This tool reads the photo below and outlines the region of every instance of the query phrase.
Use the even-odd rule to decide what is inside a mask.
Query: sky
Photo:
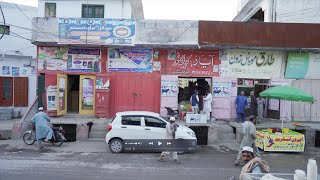
[[[143,3],[145,19],[158,19],[181,20],[209,20],[230,21],[236,16],[237,10],[238,0],[142,0]],[[28,5],[33,6],[37,6],[38,0],[0,0],[6,2],[14,2],[18,4]]]

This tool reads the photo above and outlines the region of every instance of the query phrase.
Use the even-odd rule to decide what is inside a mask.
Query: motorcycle
[[[64,138],[65,131],[64,131],[62,126],[58,127],[52,127],[53,133],[52,137],[48,142],[53,144],[51,145],[55,145],[60,146],[62,145],[65,140],[66,142],[65,136]],[[36,130],[34,125],[33,124],[31,130],[29,130],[24,133],[23,137],[23,141],[28,145],[33,145],[35,143],[36,139]],[[42,141],[44,142],[45,138],[43,138]]]

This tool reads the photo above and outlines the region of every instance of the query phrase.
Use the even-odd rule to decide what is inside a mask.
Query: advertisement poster
[[[20,68],[18,67],[12,67],[12,76],[19,76],[19,74]]]
[[[102,78],[96,78],[96,89],[104,89],[108,90],[110,85],[110,81],[108,78],[107,80]],[[105,81],[107,82],[104,82]]]
[[[271,151],[290,152],[303,152],[305,147],[305,140],[304,135],[296,132],[293,132],[293,134],[267,134],[257,131],[256,133],[258,138],[257,139],[257,144],[259,148],[263,142],[263,150],[266,151]]]
[[[101,52],[100,53],[100,49],[83,49],[69,48],[68,51],[67,70],[67,71],[72,72],[100,72],[100,64],[99,64]]]
[[[147,49],[133,48],[131,49],[108,49],[108,71],[113,72],[152,72],[153,58],[153,53],[152,49]]]
[[[100,72],[100,67],[101,49],[93,49],[71,48],[49,47],[40,47],[38,57],[38,70],[58,70],[72,72]]]
[[[173,75],[180,75],[191,76],[189,75],[198,76],[219,76],[219,70],[218,68],[220,64],[219,56],[219,52],[217,51],[202,51],[190,50],[186,50],[178,49],[180,50],[176,50],[176,55],[172,55],[168,54],[168,58],[175,57],[175,59],[173,60],[166,60],[167,67],[168,73],[172,74]],[[175,53],[170,53],[173,54]]]
[[[213,82],[213,96],[231,96],[231,82]]]
[[[92,79],[83,79],[82,82],[82,110],[93,110],[93,104],[94,96],[93,98],[94,90],[94,80]]]
[[[63,78],[59,78],[59,110],[61,111],[65,110],[66,106],[65,108],[65,103],[66,97],[65,99],[66,93],[65,95],[66,91],[65,87],[66,80]]]
[[[220,69],[220,76],[225,77],[251,78],[263,79],[280,78],[281,64],[282,66],[283,56],[282,52],[278,51],[268,51],[250,50],[234,49],[229,50],[221,50],[223,51],[220,55],[221,64]]]
[[[161,69],[161,62],[153,62],[153,71],[160,71]]]
[[[57,90],[57,86],[48,86],[47,91],[47,110],[57,110],[56,104],[57,104],[56,100]]]
[[[320,75],[319,71],[320,67],[320,54],[308,53],[289,53],[288,56],[288,60],[286,69],[285,78],[290,79],[320,79]]]
[[[86,19],[84,18],[58,18],[59,28],[59,37],[58,44],[84,44],[107,45],[134,45],[134,40],[136,32],[135,26],[136,24],[135,20],[131,19],[115,19],[93,18]]]
[[[39,47],[38,56],[38,70],[65,70],[67,66],[67,62],[68,56],[67,51],[68,53],[68,48],[52,47]]]
[[[164,96],[177,96],[178,94],[178,81],[168,80],[161,80],[161,95]]]
[[[2,75],[10,75],[10,66],[2,66]]]
[[[176,50],[168,50],[168,60],[175,60],[176,58]]]

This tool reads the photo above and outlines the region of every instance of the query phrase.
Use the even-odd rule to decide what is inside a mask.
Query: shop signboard
[[[293,131],[289,131],[289,133],[287,134],[277,134],[273,133],[271,134],[264,132],[260,131],[256,131],[257,138],[256,142],[258,147],[264,150],[264,151],[268,151],[289,152],[303,152],[305,147],[305,138],[303,134]]]
[[[114,19],[92,18],[58,18],[59,26],[59,37],[58,44],[83,44],[106,45],[134,45],[134,40],[136,32],[135,25],[136,27],[136,23],[134,19]]]
[[[220,76],[225,77],[249,78],[264,79],[279,78],[280,76],[281,67],[283,59],[283,54],[279,51],[269,51],[253,50],[233,49],[228,50],[221,50],[219,57],[221,61],[220,70]]]
[[[219,76],[219,67],[220,63],[219,56],[219,52],[217,51],[206,51],[184,50],[178,50],[174,51],[169,49],[168,54],[168,55],[164,63],[166,63],[168,74],[176,75],[181,76]]]
[[[51,71],[57,70],[71,72],[100,72],[100,68],[101,50],[99,49],[88,49],[78,48],[44,47],[40,47],[38,52],[38,70],[53,70]]]
[[[151,49],[133,48],[113,49],[109,48],[108,51],[108,71],[113,72],[141,72],[143,73],[148,72],[152,72],[153,68],[152,69],[153,61],[153,50]]]
[[[285,78],[288,79],[320,79],[320,75],[319,71],[320,67],[320,54],[310,53],[289,53],[288,57],[288,61],[286,69]]]

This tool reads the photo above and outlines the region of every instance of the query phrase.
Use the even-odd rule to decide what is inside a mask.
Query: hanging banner
[[[220,71],[220,76],[225,77],[249,78],[266,79],[276,78],[280,78],[281,67],[283,60],[283,54],[279,51],[268,51],[252,50],[234,49],[229,50],[220,50],[220,55],[219,55],[221,62]]]
[[[205,51],[183,50],[169,50],[168,52],[168,56],[166,60],[167,68],[167,70],[169,74],[178,75],[183,75],[187,76],[191,75],[198,76],[219,76],[219,67],[220,63],[219,56],[219,52],[217,51]]]
[[[57,110],[56,104],[57,104],[56,100],[57,90],[57,86],[48,86],[46,94],[47,96],[47,110]]]
[[[219,97],[231,96],[231,82],[213,82],[213,96],[221,96]]]
[[[178,94],[178,81],[172,80],[161,80],[161,96],[177,96]]]
[[[132,19],[114,19],[92,18],[58,18],[59,26],[59,44],[83,44],[106,45],[134,45],[135,32],[135,28],[136,22]]]
[[[40,47],[38,55],[38,70],[56,70],[72,72],[100,72],[100,68],[101,50],[99,49],[94,49],[72,48],[49,47]]]
[[[319,71],[320,67],[320,54],[308,53],[289,53],[288,56],[288,60],[286,69],[285,78],[290,79],[320,79],[320,75]]]
[[[108,49],[108,71],[113,72],[152,72],[153,57],[153,53],[152,49],[151,49],[130,48],[132,49]]]

